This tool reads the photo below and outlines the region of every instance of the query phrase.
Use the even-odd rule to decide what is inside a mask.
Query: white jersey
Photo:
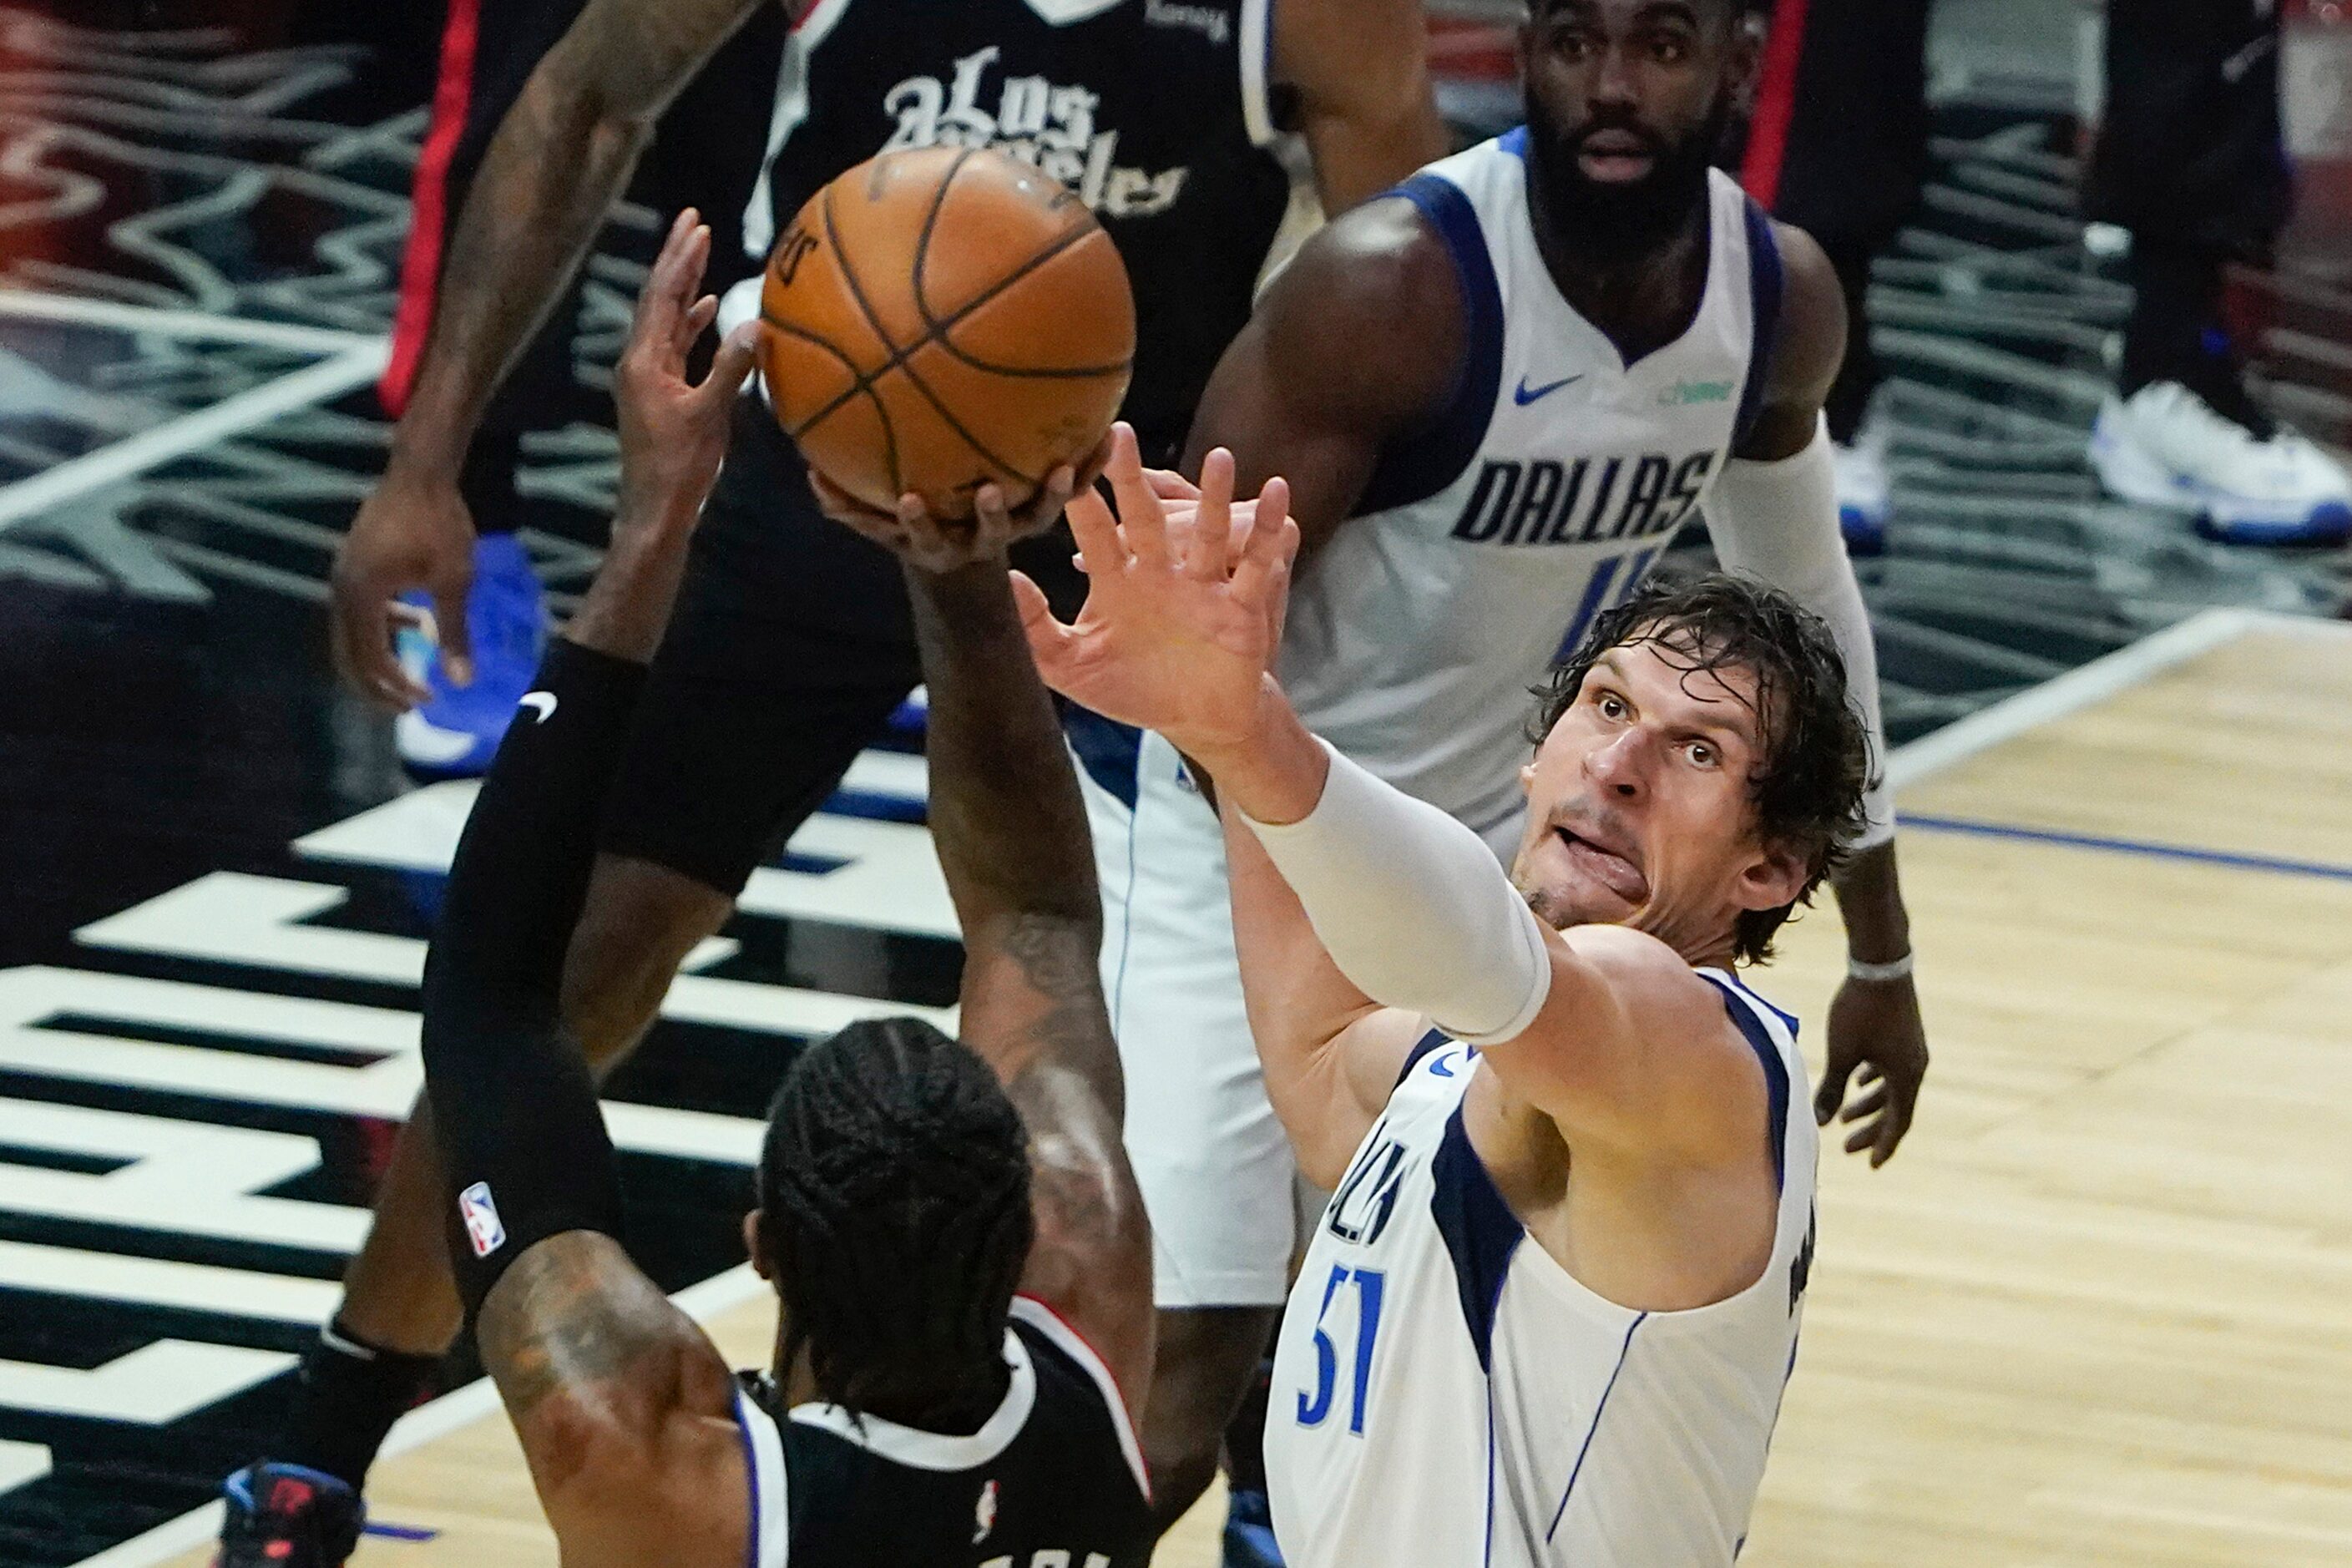
[[[1708,279],[1696,316],[1680,339],[1632,363],[1560,295],[1534,244],[1521,129],[1433,164],[1398,189],[1419,207],[1453,255],[1465,301],[1469,352],[1454,400],[1440,418],[1383,452],[1357,514],[1297,575],[1278,671],[1307,726],[1381,778],[1486,833],[1517,815],[1528,690],[1603,609],[1628,595],[1677,530],[1694,514],[1758,403],[1764,353],[1778,322],[1781,268],[1768,218],[1720,172],[1710,173]]]
[[[1740,1548],[1795,1351],[1811,1256],[1817,1139],[1791,1020],[1721,971],[1703,970],[1766,1068],[1781,1194],[1770,1260],[1753,1285],[1723,1301],[1688,1311],[1635,1311],[1600,1299],[1527,1237],[1469,1143],[1459,1108],[1477,1062],[1473,1048],[1432,1034],[1417,1054],[1322,1216],[1290,1299],[1276,1356],[1265,1445],[1274,1526],[1291,1568],[1411,1563],[1416,1568],[1710,1568],[1732,1563]]]

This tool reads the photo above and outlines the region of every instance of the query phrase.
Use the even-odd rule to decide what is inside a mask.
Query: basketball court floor
[[[1898,514],[1888,553],[1861,568],[1882,640],[1933,1068],[1913,1138],[1884,1171],[1830,1158],[1805,1342],[1745,1562],[1780,1565],[2323,1564],[2352,1559],[2352,574],[2344,553],[2247,553],[2098,497],[2080,457],[2121,294],[2087,257],[2033,92],[2012,77],[1947,96],[1928,208],[1879,271],[1880,345],[1893,363]],[[293,1358],[330,1309],[396,1119],[415,1093],[415,979],[467,785],[415,786],[374,720],[326,677],[320,609],[328,558],[384,443],[371,398],[422,111],[376,101],[371,59],[342,44],[245,50],[232,35],[76,29],[0,6],[0,1568],[200,1563],[211,1490],[282,1418]],[[922,819],[920,756],[872,752],[673,990],[647,1049],[610,1088],[638,1255],[746,1363],[764,1353],[769,1320],[735,1238],[761,1104],[796,1044],[864,1013],[949,1007],[959,955]],[[369,1568],[554,1562],[501,1416],[462,1355],[380,1469]],[[585,421],[530,444],[529,543],[559,594],[585,582],[614,477],[610,432]],[[604,375],[635,286],[652,214],[625,212],[598,260],[575,343],[583,383]],[[1833,911],[1792,927],[1766,993],[1818,1021],[1839,971]],[[1161,1553],[1189,1568],[1214,1562],[1214,1518],[1202,1512]]]

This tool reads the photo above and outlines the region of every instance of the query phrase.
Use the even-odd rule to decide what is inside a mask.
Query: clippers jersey
[[[1139,306],[1133,380],[1121,415],[1136,426],[1147,462],[1171,464],[1216,360],[1249,317],[1256,279],[1288,203],[1289,179],[1271,149],[1277,137],[1267,78],[1274,0],[816,0],[786,48],[769,142],[769,162],[745,219],[746,250],[761,258],[810,195],[844,171],[880,153],[941,144],[994,147],[1036,165],[1080,193],[1116,241]]]
[[[1477,1053],[1434,1032],[1424,1041],[1319,1221],[1284,1318],[1275,1362],[1265,1444],[1274,1525],[1291,1568],[1412,1563],[1416,1568],[1718,1568],[1738,1554],[1794,1353],[1811,1256],[1816,1139],[1793,1023],[1723,971],[1701,970],[1766,1068],[1780,1197],[1771,1258],[1754,1284],[1720,1302],[1691,1310],[1639,1312],[1602,1300],[1528,1238],[1469,1143],[1460,1110]]]
[[[746,1374],[736,1398],[751,1482],[752,1543],[747,1568],[1147,1568],[1156,1539],[1140,1449],[1110,1373],[1081,1339],[1042,1303],[1019,1297],[1004,1344],[1012,1378],[1004,1401],[980,1430],[965,1436],[929,1433],[818,1404],[782,1411],[769,1378]]]
[[[1708,276],[1696,316],[1682,337],[1627,365],[1611,341],[1562,298],[1537,249],[1529,217],[1524,128],[1433,164],[1393,193],[1413,202],[1450,250],[1465,305],[1467,357],[1450,406],[1423,430],[1383,451],[1355,515],[1297,575],[1278,672],[1306,725],[1381,778],[1488,835],[1518,815],[1528,690],[1603,609],[1629,595],[1679,528],[1693,516],[1754,413],[1779,313],[1781,268],[1768,217],[1721,172],[1709,172]]]

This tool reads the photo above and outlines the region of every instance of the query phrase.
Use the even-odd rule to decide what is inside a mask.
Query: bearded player
[[[1816,1146],[1794,1024],[1735,976],[1831,869],[1861,819],[1868,752],[1834,640],[1822,620],[1751,580],[1717,575],[1685,588],[1649,589],[1599,615],[1545,689],[1516,784],[1529,807],[1509,875],[1467,826],[1374,777],[1309,731],[1273,672],[1285,587],[1279,549],[1203,505],[1193,528],[1167,528],[1139,474],[1114,460],[1119,524],[1089,496],[1071,507],[1091,592],[1074,626],[1059,624],[1034,585],[1017,584],[1038,668],[1056,691],[1107,716],[1153,730],[1214,773],[1228,847],[1242,972],[1267,1089],[1307,1176],[1334,1192],[1316,1228],[1282,1326],[1265,1445],[1276,1535],[1295,1568],[1391,1563],[1728,1568],[1739,1552],[1794,1352],[1811,1258]]]
[[[1278,672],[1310,728],[1378,778],[1445,811],[1508,858],[1524,832],[1522,694],[1641,581],[1701,503],[1722,562],[1783,590],[1830,626],[1883,767],[1872,635],[1837,530],[1833,469],[1820,411],[1841,359],[1845,321],[1835,274],[1810,239],[1759,212],[1707,159],[1756,59],[1736,0],[1537,0],[1522,34],[1528,126],[1446,160],[1326,226],[1271,285],[1213,379],[1190,446],[1232,449],[1246,491],[1276,473],[1287,478],[1303,543]],[[1259,1075],[1240,988],[1220,825],[1179,742],[1129,724],[1076,725],[1107,909],[1104,980],[1129,1086],[1129,1149],[1153,1216],[1159,1291],[1255,1307],[1261,1331],[1287,1293],[1296,1241],[1293,1155]],[[1837,879],[1852,971],[1830,1012],[1818,1116],[1835,1115],[1858,1071],[1848,1148],[1887,1159],[1908,1128],[1927,1059],[1895,868],[1891,805],[1882,783]]]

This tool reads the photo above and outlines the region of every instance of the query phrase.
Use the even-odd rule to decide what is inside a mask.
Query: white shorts
[[[1171,745],[1160,737],[1080,714],[1067,723],[1093,836],[1105,917],[1101,978],[1126,1078],[1126,1144],[1154,1229],[1155,1300],[1160,1307],[1278,1306],[1286,1299],[1301,1212],[1312,1218],[1321,1195],[1304,1191],[1285,1131],[1268,1102],[1241,990],[1221,825]]]
[[[1079,717],[1069,726],[1093,835],[1105,916],[1101,976],[1126,1078],[1126,1142],[1154,1231],[1155,1300],[1160,1307],[1278,1306],[1286,1297],[1294,1237],[1295,1161],[1266,1096],[1242,995],[1232,924],[1221,826],[1171,746],[1159,736]]]

